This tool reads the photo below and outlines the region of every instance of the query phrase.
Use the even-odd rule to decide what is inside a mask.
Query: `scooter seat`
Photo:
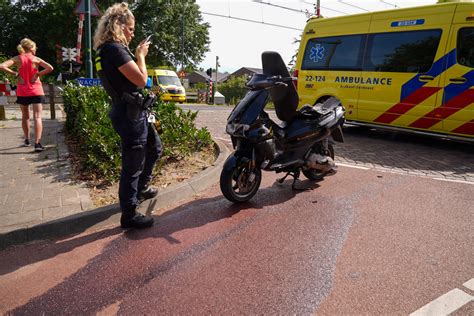
[[[319,112],[315,109],[315,108],[309,105],[304,105],[297,113],[295,117],[295,118],[300,119],[314,119],[318,118],[323,114]]]

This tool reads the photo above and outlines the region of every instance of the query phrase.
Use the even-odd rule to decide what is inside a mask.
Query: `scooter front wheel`
[[[242,164],[236,165],[230,168],[224,168],[221,173],[220,180],[220,187],[223,194],[229,201],[237,203],[248,201],[255,195],[259,188],[261,181],[262,174],[260,168],[254,168],[250,169],[248,163],[244,163]]]

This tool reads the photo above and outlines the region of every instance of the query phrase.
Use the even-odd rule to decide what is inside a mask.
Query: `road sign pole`
[[[85,48],[86,58],[85,62],[86,68],[86,73],[87,77],[92,78],[93,76],[92,68],[91,47],[91,19],[90,4],[90,0],[85,0],[85,33]]]
[[[92,45],[91,44],[91,15],[96,16],[100,16],[101,14],[94,0],[79,0],[79,1],[74,11],[75,14],[84,14],[85,18],[85,54],[85,58],[84,62],[87,76],[88,77],[92,78],[93,74],[91,50]],[[78,50],[78,53],[80,57],[80,50]]]

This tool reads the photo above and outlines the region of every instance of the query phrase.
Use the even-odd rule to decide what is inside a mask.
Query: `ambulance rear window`
[[[457,43],[457,60],[459,64],[469,67],[474,68],[474,27],[467,27],[459,30],[458,34]]]
[[[364,71],[391,72],[418,73],[423,73],[429,71],[434,60],[437,50],[441,35],[441,30],[424,30],[420,31],[411,31],[371,34],[369,35],[367,45],[367,52],[363,67]]]

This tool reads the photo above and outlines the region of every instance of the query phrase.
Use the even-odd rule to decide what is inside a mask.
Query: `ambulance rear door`
[[[411,123],[426,115],[430,115],[436,106],[440,88],[440,77],[446,57],[444,54],[448,39],[450,25],[453,14],[453,8],[445,7],[430,6],[423,8],[403,9],[398,12],[386,13],[381,13],[374,17],[371,23],[363,67],[364,82],[361,86],[359,97],[359,120],[402,127],[410,127]]]
[[[457,23],[453,25],[450,38],[451,58],[446,65],[446,69],[442,77],[444,88],[442,103],[435,113],[436,118],[442,121],[442,128],[447,133],[461,136],[474,137],[474,20],[468,23],[465,19],[474,13],[474,5],[471,5],[472,10],[461,12],[457,12],[458,20],[464,21],[464,23]]]

